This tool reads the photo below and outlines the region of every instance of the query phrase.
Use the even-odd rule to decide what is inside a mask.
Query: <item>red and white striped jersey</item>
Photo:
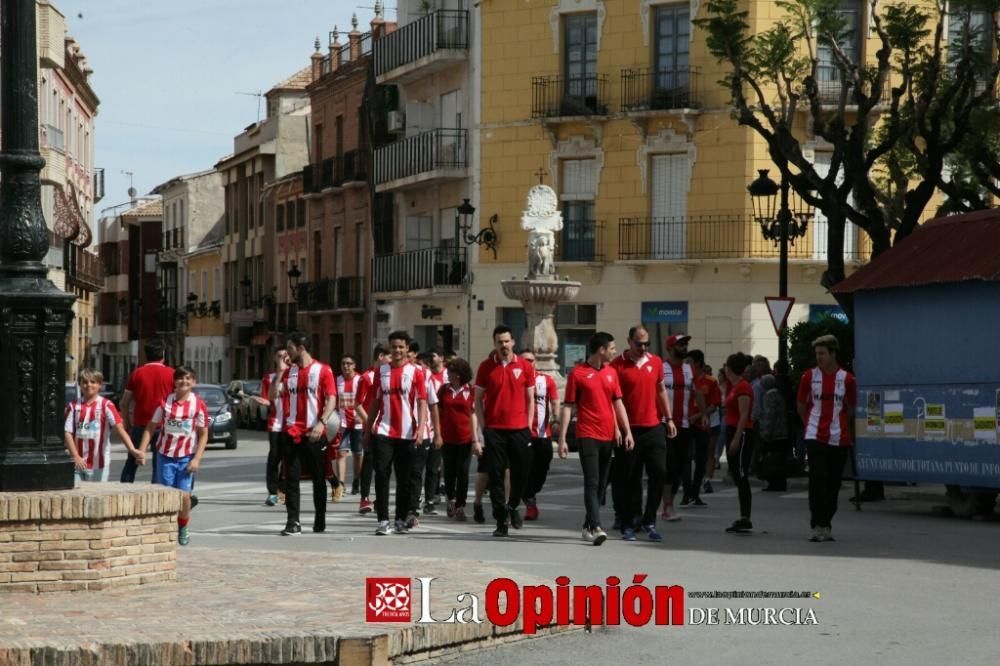
[[[689,428],[689,407],[694,388],[694,377],[692,367],[684,362],[676,366],[666,360],[663,362],[664,382],[667,392],[668,401],[671,407],[671,416],[677,428]]]
[[[535,386],[535,417],[532,428],[532,438],[552,438],[549,409],[550,400],[554,397],[558,400],[558,391],[554,379],[550,376],[538,373],[536,377]]]
[[[813,440],[833,446],[847,446],[851,445],[848,421],[856,401],[856,385],[854,376],[849,372],[841,368],[832,373],[825,373],[817,367],[805,372],[800,383],[797,400],[807,405],[807,416],[805,422],[804,440]]]
[[[206,404],[192,391],[184,400],[178,400],[175,394],[171,394],[155,411],[149,423],[159,425],[160,435],[156,445],[157,451],[167,457],[178,458],[194,455],[198,435],[197,428],[208,427],[208,416]]]
[[[428,408],[438,404],[439,400],[438,395],[441,387],[445,385],[447,381],[447,371],[443,370],[437,373],[433,373],[429,370],[425,369],[424,371],[427,378],[427,385],[426,389]],[[422,439],[434,439],[434,431],[433,424],[428,411],[428,417],[422,435]]]
[[[110,433],[121,422],[121,418],[114,404],[105,398],[99,396],[93,401],[87,404],[81,400],[73,401],[66,406],[64,431],[73,435],[78,452],[85,462],[88,470],[102,469],[108,465],[110,458]]]
[[[283,420],[283,401],[279,393],[279,398],[271,403],[269,409],[267,427],[267,432],[281,432]],[[271,386],[275,381],[279,381],[277,372],[272,372],[265,376],[262,381],[261,390],[261,396],[266,399],[269,399],[269,391]]]
[[[357,405],[358,393],[361,382],[361,374],[355,373],[349,380],[342,375],[337,376],[336,383],[340,424],[341,429],[362,429],[362,424],[355,414],[355,406]]]
[[[408,363],[396,368],[389,364],[383,365],[378,371],[377,382],[375,386],[377,400],[381,401],[379,412],[375,425],[374,433],[391,438],[414,440],[420,433],[416,432],[417,421],[419,417],[419,401],[427,399],[428,380],[425,371],[417,365]]]
[[[308,366],[301,368],[295,363],[283,373],[282,380],[284,385],[282,394],[284,417],[284,431],[295,430],[304,433],[313,428],[321,416],[328,397],[336,395],[336,387],[332,370],[329,365],[313,360]]]

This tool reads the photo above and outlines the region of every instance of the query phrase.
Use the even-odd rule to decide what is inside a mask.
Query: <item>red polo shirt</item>
[[[624,353],[611,361],[611,366],[617,374],[624,405],[632,427],[653,427],[661,423],[657,400],[658,388],[664,384],[663,360],[654,354],[645,353],[636,363]]]
[[[475,386],[484,390],[484,428],[507,430],[516,430],[528,428],[528,420],[526,396],[527,389],[534,387],[536,374],[534,367],[515,354],[509,362],[501,363],[494,352],[479,365],[475,380]]]
[[[471,418],[473,411],[474,389],[467,384],[462,386],[457,389],[449,384],[440,387],[438,395],[438,406],[440,417],[442,440],[448,444],[470,444],[473,440],[473,434],[471,428]]]
[[[606,442],[614,440],[615,422],[613,400],[623,398],[617,372],[608,364],[598,371],[588,364],[575,366],[569,376],[566,384],[564,403],[575,404],[577,417],[576,434],[577,439],[588,438]]]
[[[173,369],[164,365],[162,361],[146,363],[133,371],[128,380],[125,388],[133,394],[134,406],[132,425],[145,427],[150,421],[155,411],[160,405],[174,390]]]

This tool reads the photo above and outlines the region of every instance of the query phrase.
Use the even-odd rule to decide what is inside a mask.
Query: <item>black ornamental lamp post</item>
[[[64,411],[66,338],[72,320],[74,296],[57,289],[48,278],[43,259],[48,249],[48,234],[41,207],[39,173],[45,164],[39,152],[36,10],[36,0],[4,0],[0,5],[0,128],[2,139],[0,150],[0,338],[0,375],[7,398],[0,405],[0,491],[33,491],[66,489],[74,487],[74,464],[63,446],[62,417]]]
[[[290,295],[293,301],[297,301],[299,297],[299,283],[302,273],[296,264],[292,264],[290,269],[287,271],[287,275],[289,282]]]
[[[755,220],[761,225],[761,233],[765,240],[772,241],[779,246],[779,296],[783,298],[788,297],[788,248],[790,241],[793,245],[796,238],[805,236],[812,210],[800,197],[795,196],[790,208],[790,187],[787,179],[782,178],[780,185],[769,178],[767,169],[760,169],[758,177],[747,187],[753,207]],[[778,360],[788,364],[787,331],[783,328],[779,335],[779,347]]]

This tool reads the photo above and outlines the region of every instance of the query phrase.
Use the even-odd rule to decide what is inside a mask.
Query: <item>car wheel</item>
[[[225,448],[228,450],[232,450],[237,449],[238,443],[236,429],[234,429],[229,440],[225,444]]]

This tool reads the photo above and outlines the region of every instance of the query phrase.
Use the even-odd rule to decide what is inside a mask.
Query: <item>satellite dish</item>
[[[137,192],[136,188],[132,187],[130,187],[127,192],[130,198],[134,198],[133,199],[137,197]]]

